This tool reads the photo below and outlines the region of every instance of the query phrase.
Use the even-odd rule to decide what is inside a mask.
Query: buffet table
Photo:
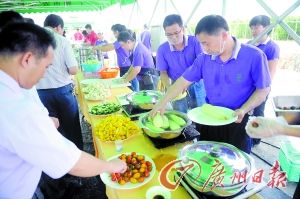
[[[175,159],[179,150],[190,142],[180,143],[166,148],[160,149],[155,148],[149,138],[141,132],[140,133],[129,138],[122,143],[123,149],[121,152],[117,152],[114,144],[112,141],[111,143],[103,142],[95,136],[95,127],[102,119],[97,117],[92,116],[88,113],[88,109],[100,102],[89,101],[84,98],[81,88],[80,81],[84,79],[82,73],[79,73],[76,77],[76,91],[78,95],[78,99],[81,111],[87,121],[91,124],[92,130],[92,135],[95,149],[95,153],[96,157],[103,159],[107,159],[120,153],[129,152],[135,152],[147,155],[149,157],[154,161],[156,165],[156,169],[154,177],[149,182],[142,186],[138,188],[129,190],[121,190],[113,189],[106,185],[106,193],[108,197],[112,199],[123,198],[145,198],[147,190],[151,187],[159,185],[158,177],[159,173],[163,166],[171,160]],[[115,88],[111,89],[112,96],[107,99],[108,102],[113,102],[117,101],[116,96],[122,94],[127,94],[132,92],[127,86],[122,88]],[[179,199],[191,198],[187,191],[183,187],[179,186],[177,190],[171,192],[171,198],[174,199],[178,198]]]

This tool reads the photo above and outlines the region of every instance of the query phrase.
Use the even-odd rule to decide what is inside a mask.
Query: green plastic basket
[[[296,152],[294,151],[292,152],[289,150],[290,146],[289,144],[285,143],[281,145],[281,148],[279,152],[279,162],[282,169],[282,170],[286,172],[287,177],[288,181],[297,182],[299,181],[300,175],[300,163],[298,158],[296,158],[294,157],[299,155],[294,153]]]

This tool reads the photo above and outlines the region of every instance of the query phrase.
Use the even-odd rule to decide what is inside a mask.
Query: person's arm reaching
[[[133,67],[131,66],[126,74],[124,74],[122,78],[123,78],[125,82],[128,82],[132,80],[138,75],[141,70],[141,66],[139,66]]]
[[[272,119],[261,117],[252,117],[248,122],[246,126],[246,131],[249,136],[255,138],[264,138],[279,135],[286,135],[291,136],[300,137],[300,126],[286,124],[286,122],[282,122],[278,119]]]
[[[98,159],[91,155],[85,152],[82,152],[80,157],[76,164],[75,165],[69,172],[69,174],[80,177],[90,177],[98,175],[101,173],[105,172],[116,173],[122,173],[126,171],[127,167],[126,163],[123,161],[119,159],[114,160],[110,161],[106,161]]]
[[[169,102],[183,92],[191,83],[182,77],[178,78],[175,83],[171,86],[169,88],[163,98],[156,104],[152,110],[151,109],[150,115],[153,116],[158,112],[160,112],[160,114],[163,114],[165,110],[165,108],[168,102]]]

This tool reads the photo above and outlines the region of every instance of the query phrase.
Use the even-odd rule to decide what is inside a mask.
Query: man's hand
[[[152,117],[153,117],[158,113],[162,115],[163,115],[165,111],[166,105],[165,105],[160,102],[158,102],[153,108],[150,112],[149,114],[151,118]]]
[[[50,117],[52,120],[56,128],[58,128],[60,125],[58,118],[54,117]]]
[[[110,171],[108,172],[115,173],[124,173],[127,169],[127,164],[123,161],[119,159],[115,159],[110,161],[111,166],[110,167]]]
[[[241,123],[246,113],[243,109],[236,109],[235,112],[235,116],[239,116],[238,117],[236,121],[236,123]]]

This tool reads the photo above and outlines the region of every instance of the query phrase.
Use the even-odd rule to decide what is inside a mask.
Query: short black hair
[[[83,30],[82,33],[84,36],[87,36],[88,34],[86,30]]]
[[[136,39],[135,33],[130,30],[126,30],[128,31],[123,31],[119,33],[118,38],[117,37],[118,42],[126,42],[130,40],[131,41],[135,41]]]
[[[51,14],[47,16],[44,22],[44,27],[48,27],[46,26],[50,27],[55,28],[59,26],[60,25],[62,29],[64,27],[64,23],[63,19],[59,16],[54,14]]]
[[[177,24],[181,27],[183,27],[183,21],[180,15],[175,14],[171,14],[171,15],[166,16],[163,23],[163,27],[164,29],[169,26],[171,26],[175,24]]]
[[[28,52],[30,51],[39,57],[44,57],[47,52],[49,47],[52,46],[54,50],[56,46],[55,40],[50,32],[43,28],[37,25],[29,23],[23,22],[21,23],[12,23],[5,26],[0,32],[0,56],[12,56],[16,54]]]
[[[12,11],[6,11],[0,12],[0,30],[6,25],[9,23],[19,22],[23,22],[24,18],[17,12],[10,10]]]
[[[24,18],[24,20],[25,22],[34,24],[35,23],[33,19],[31,18]]]
[[[85,29],[92,29],[92,26],[90,24],[86,24]]]
[[[126,31],[127,29],[125,25],[119,24],[114,24],[113,26],[112,24],[111,30],[114,32],[119,32],[119,33],[123,31]]]
[[[263,25],[261,26],[265,27],[270,25],[270,18],[268,16],[264,15],[259,15],[254,17],[250,20],[249,25],[249,27],[257,25]]]
[[[205,33],[209,35],[216,35],[222,30],[229,31],[229,29],[228,25],[226,21],[222,16],[218,15],[209,15],[204,17],[198,22],[198,23],[195,30],[195,35],[197,35],[201,33]]]

